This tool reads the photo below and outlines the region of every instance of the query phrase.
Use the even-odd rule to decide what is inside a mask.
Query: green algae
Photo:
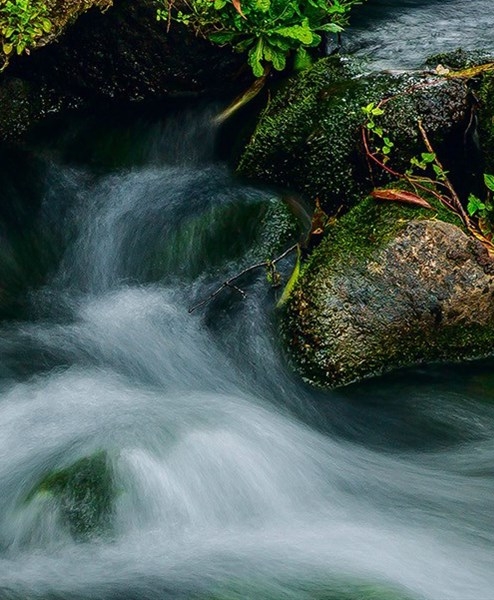
[[[110,532],[116,491],[111,463],[106,452],[102,451],[93,455],[82,458],[66,468],[49,474],[38,483],[28,495],[26,502],[30,502],[34,497],[40,494],[48,494],[57,500],[63,522],[75,539],[83,540]]]

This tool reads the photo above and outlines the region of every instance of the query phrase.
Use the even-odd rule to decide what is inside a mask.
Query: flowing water
[[[166,120],[136,119],[124,123],[84,118],[18,158],[16,172],[6,158],[1,164],[2,195],[16,210],[5,212],[1,252],[5,279],[21,291],[8,319],[0,327],[0,600],[318,599],[323,600],[492,600],[494,596],[494,378],[491,362],[410,371],[331,393],[321,393],[304,386],[287,368],[277,342],[273,293],[261,272],[242,280],[247,298],[230,289],[202,309],[190,314],[187,308],[210,294],[219,282],[253,262],[263,220],[277,193],[241,185],[214,156],[214,133],[209,124],[210,110],[172,113]],[[69,522],[79,509],[66,505],[47,489],[46,478],[94,456],[104,456],[111,497],[110,526],[79,536]],[[407,2],[411,16],[421,15],[417,2]]]
[[[490,50],[492,55],[494,36],[494,13],[492,0],[366,0],[364,8],[356,12],[352,33],[344,37],[344,46],[346,50],[367,58],[374,68],[385,69],[406,69],[419,67],[428,56],[455,50],[460,47],[466,50]]]

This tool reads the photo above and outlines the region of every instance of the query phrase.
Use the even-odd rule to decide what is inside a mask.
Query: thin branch
[[[298,244],[294,244],[273,260],[268,260],[254,264],[248,267],[229,279],[225,281],[207,297],[189,309],[188,312],[191,313],[208,303],[219,294],[227,287],[234,289],[238,292],[245,298],[247,294],[242,290],[233,284],[235,281],[247,274],[261,268],[266,268],[271,265],[274,265],[283,259],[291,253],[297,248]]]
[[[424,128],[421,120],[418,121],[418,126],[425,145],[429,153],[433,154],[435,158],[434,161],[437,166],[441,171],[444,177],[444,182],[449,192],[454,208],[463,221],[466,227],[470,228],[471,224],[470,220],[463,207],[459,197],[446,174],[443,166],[437,157]]]

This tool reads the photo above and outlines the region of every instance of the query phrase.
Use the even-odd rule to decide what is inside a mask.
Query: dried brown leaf
[[[432,210],[433,208],[426,200],[414,193],[408,191],[397,189],[376,189],[371,192],[371,196],[377,199],[382,200],[398,202]]]

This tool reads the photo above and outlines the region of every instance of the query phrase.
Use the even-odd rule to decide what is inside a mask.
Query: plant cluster
[[[418,121],[418,128],[425,146],[426,151],[417,156],[411,157],[408,168],[403,172],[395,171],[389,164],[390,156],[394,143],[385,135],[383,127],[379,123],[379,119],[384,113],[385,100],[377,105],[371,103],[361,109],[367,118],[362,127],[362,139],[368,160],[392,176],[408,184],[410,191],[400,188],[375,189],[371,195],[377,199],[401,202],[424,208],[433,209],[424,197],[431,195],[459,217],[468,231],[483,243],[491,255],[494,255],[493,235],[494,231],[494,205],[492,199],[494,188],[494,175],[484,174],[484,182],[487,189],[486,199],[483,201],[473,194],[469,195],[466,211],[444,168],[432,146],[422,122]]]
[[[35,46],[39,39],[49,33],[52,28],[52,24],[48,16],[49,10],[47,4],[44,0],[8,0],[0,7],[0,35],[2,39],[2,48],[4,56],[4,66],[6,65],[10,56],[15,53],[19,55],[24,51],[28,52],[30,47]]]
[[[483,234],[492,240],[494,232],[494,206],[492,197],[494,190],[494,175],[488,174],[484,174],[484,182],[486,189],[486,196],[484,200],[482,200],[473,194],[469,194],[467,209],[469,215],[478,219],[478,225]]]
[[[307,49],[320,45],[323,32],[339,33],[348,22],[350,11],[354,5],[361,4],[363,0],[182,0],[158,0],[163,7],[157,10],[157,20],[176,20],[189,26],[199,35],[219,45],[230,44],[237,52],[247,52],[249,64],[255,76],[260,78],[265,72],[266,68],[273,67],[281,72],[286,66],[288,57],[294,53],[296,69],[310,65],[310,56]]]

